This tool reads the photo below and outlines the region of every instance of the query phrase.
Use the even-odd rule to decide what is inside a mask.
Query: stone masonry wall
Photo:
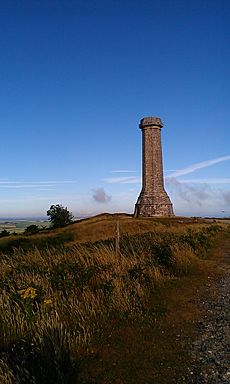
[[[162,157],[161,134],[161,129],[163,125],[160,119],[155,117],[141,119],[140,126],[142,130],[142,190],[135,206],[135,216],[142,216],[146,217],[159,216],[170,216],[174,215],[173,212],[172,204],[164,188],[163,173]]]

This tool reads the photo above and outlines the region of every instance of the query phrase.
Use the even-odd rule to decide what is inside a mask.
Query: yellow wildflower
[[[23,289],[18,291],[18,292],[23,299],[25,299],[29,298],[34,299],[37,295],[36,289],[32,287],[28,287],[27,289]]]
[[[46,305],[48,305],[52,304],[52,300],[47,298],[48,299],[44,299],[44,304]]]

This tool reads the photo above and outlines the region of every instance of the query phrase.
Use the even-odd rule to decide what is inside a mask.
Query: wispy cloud
[[[137,171],[133,170],[114,170],[110,172],[114,173],[134,173]]]
[[[180,179],[180,182],[183,183],[206,184],[230,184],[230,178],[204,178],[202,179]],[[167,178],[165,179],[169,179],[171,178]]]
[[[223,156],[218,158],[207,160],[197,163],[191,165],[185,168],[178,170],[168,170],[164,172],[173,172],[164,178],[167,179],[175,178],[192,173],[199,169],[205,168],[213,165],[219,163],[230,160],[230,155],[226,155],[228,156]],[[111,184],[141,184],[141,176],[118,176],[116,177],[111,177],[103,179],[105,182]],[[208,179],[199,179],[181,180],[182,183],[200,183],[221,184],[230,184],[230,178],[210,178]],[[130,170],[115,170],[111,173],[123,173],[136,172]]]
[[[174,178],[176,177],[184,175],[189,174],[199,169],[205,168],[218,163],[225,161],[230,160],[230,155],[226,155],[228,156],[224,156],[217,158],[208,160],[198,163],[193,164],[190,166],[180,170],[178,170],[172,173],[172,174],[169,176]]]
[[[103,180],[107,183],[112,184],[137,184],[141,183],[141,178],[138,176],[129,176],[125,177],[120,176],[122,177],[116,177],[106,178]]]
[[[8,188],[12,189],[25,188],[39,188],[44,186],[45,187],[54,187],[55,185],[68,184],[72,184],[77,182],[75,181],[69,181],[71,180],[65,181],[56,181],[50,180],[52,181],[0,181],[0,188]]]
[[[193,178],[195,179],[180,179],[180,183],[185,184],[230,184],[230,178],[205,178],[197,179]],[[107,183],[110,184],[140,184],[141,182],[141,177],[137,176],[132,176],[134,177],[129,176],[131,177],[114,177],[102,179]],[[177,178],[173,177],[165,176],[165,181],[170,183],[170,179],[175,179]]]
[[[221,206],[221,204],[225,204],[230,202],[230,192],[220,188],[213,188],[210,184],[200,183],[198,185],[192,184],[187,183],[187,181],[179,181],[175,178],[171,178],[166,180],[166,185],[168,189],[172,195],[172,200],[183,200],[187,202],[194,205],[200,206],[204,205],[208,203],[215,206]]]
[[[169,188],[173,195],[175,195],[177,199],[181,199],[186,201],[187,202],[191,203],[191,202],[196,204],[201,205],[202,202],[210,197],[212,193],[209,186],[203,185],[198,187],[182,183],[176,179],[175,178],[171,178],[167,180],[166,184],[168,188]]]
[[[2,180],[1,179],[0,184],[23,184],[27,183],[34,184],[61,184],[70,183],[74,183],[77,182],[73,180],[61,181],[53,181],[55,180],[47,181],[16,181]]]
[[[19,184],[15,185],[11,184],[9,185],[0,185],[0,189],[21,189],[26,188],[24,189],[29,188],[36,188],[36,189],[42,185],[38,184],[40,185],[34,184]],[[50,186],[52,185],[48,185],[46,186]]]

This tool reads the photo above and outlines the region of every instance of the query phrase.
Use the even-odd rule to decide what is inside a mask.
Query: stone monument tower
[[[157,117],[146,117],[141,120],[139,126],[142,131],[142,189],[135,206],[135,217],[141,216],[145,217],[162,216],[174,216],[172,204],[164,188],[162,158],[161,135],[161,129],[163,126],[161,119]]]

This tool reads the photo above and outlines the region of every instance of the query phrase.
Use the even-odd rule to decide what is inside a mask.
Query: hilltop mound
[[[54,229],[45,229],[34,235],[13,235],[0,239],[0,251],[9,251],[15,248],[29,249],[32,247],[43,248],[49,246],[57,246],[64,245],[71,247],[80,243],[84,243],[102,241],[116,237],[116,230],[117,222],[119,222],[120,234],[123,235],[132,235],[155,231],[164,231],[168,228],[174,228],[174,230],[188,226],[192,228],[194,226],[205,226],[209,224],[205,219],[198,219],[182,217],[178,217],[164,218],[160,217],[152,218],[135,218],[131,215],[124,213],[108,214],[110,213],[104,213],[92,217],[79,220],[62,228]]]

